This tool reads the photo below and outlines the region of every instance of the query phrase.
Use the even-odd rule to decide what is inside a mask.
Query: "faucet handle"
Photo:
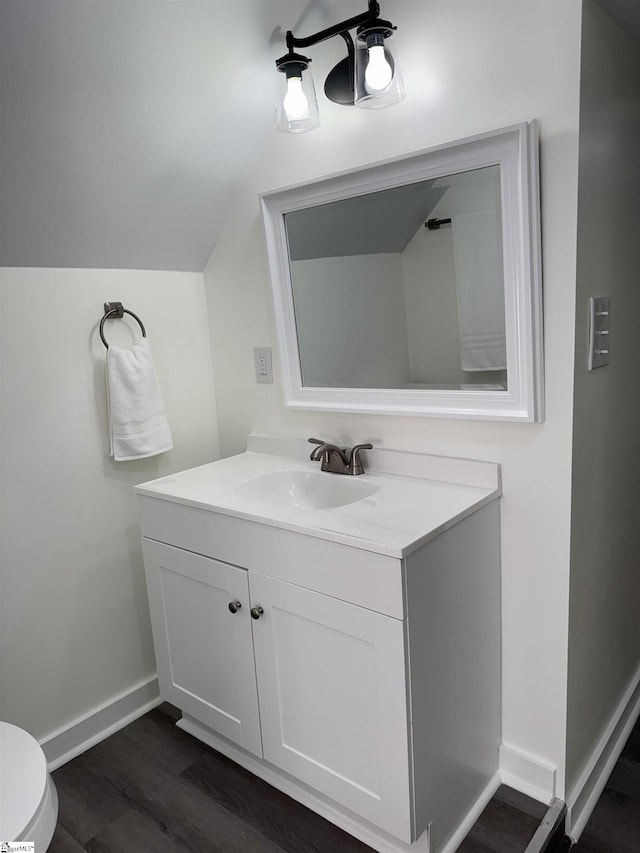
[[[318,461],[320,449],[325,445],[324,441],[312,437],[308,439],[308,443],[316,444],[318,447],[312,451],[309,457],[311,461]]]
[[[366,443],[362,444],[359,444],[353,447],[350,454],[350,458],[349,467],[352,474],[356,475],[364,473],[364,467],[360,455],[360,451],[363,450],[373,449],[373,445],[370,443]]]

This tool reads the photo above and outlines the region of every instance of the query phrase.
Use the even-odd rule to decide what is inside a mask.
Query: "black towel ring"
[[[104,304],[105,313],[100,323],[99,331],[100,337],[107,350],[109,347],[104,335],[103,331],[105,320],[112,319],[122,318],[124,314],[128,314],[134,318],[139,324],[143,337],[146,338],[146,333],[145,328],[140,318],[134,313],[128,309],[124,309],[121,303],[114,302]]]

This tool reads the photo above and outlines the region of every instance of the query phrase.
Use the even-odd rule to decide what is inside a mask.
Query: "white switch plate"
[[[589,356],[588,367],[589,371],[609,364],[610,336],[610,297],[590,297],[589,302]]]
[[[267,347],[261,347],[259,348],[254,348],[254,359],[256,382],[261,383],[273,383],[272,367],[271,348]]]

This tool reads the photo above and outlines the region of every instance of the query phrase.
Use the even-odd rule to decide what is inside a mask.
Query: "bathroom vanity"
[[[323,473],[309,460],[307,443],[249,436],[247,453],[137,486],[148,592],[161,696],[183,711],[178,725],[380,851],[452,851],[497,787],[500,691],[499,469],[490,463],[380,450],[367,452],[365,475],[353,477]]]

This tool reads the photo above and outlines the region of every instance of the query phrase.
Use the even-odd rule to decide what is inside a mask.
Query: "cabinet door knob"
[[[253,619],[259,619],[262,614],[264,613],[264,609],[260,606],[252,607],[250,612]]]
[[[229,602],[228,607],[231,613],[234,614],[239,610],[241,609],[242,605],[240,601],[236,600],[236,601]]]

